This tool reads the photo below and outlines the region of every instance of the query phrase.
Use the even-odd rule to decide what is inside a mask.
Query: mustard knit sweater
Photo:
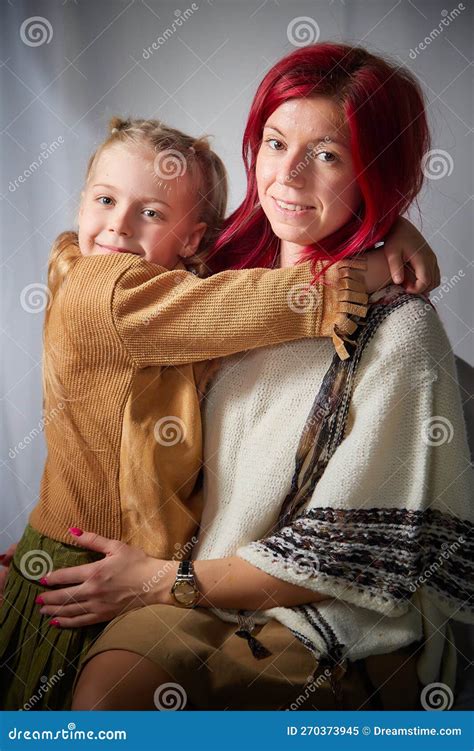
[[[333,288],[315,284],[312,304],[303,312],[297,305],[289,304],[291,295],[313,279],[309,262],[288,269],[227,271],[202,280],[182,268],[171,271],[130,254],[78,257],[50,307],[44,334],[45,353],[54,365],[56,387],[45,388],[45,432],[47,455],[38,502],[28,521],[40,533],[71,545],[70,525],[141,547],[148,555],[168,559],[192,536],[200,519],[202,499],[199,478],[202,461],[202,435],[198,383],[206,369],[206,360],[295,339],[334,334],[334,321],[349,313],[366,314],[360,293],[360,281],[353,283],[358,292],[350,292],[347,276]]]

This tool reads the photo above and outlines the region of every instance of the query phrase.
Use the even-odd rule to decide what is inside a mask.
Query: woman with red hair
[[[366,300],[361,286],[360,304],[339,322],[349,357],[335,357],[328,340],[297,341],[229,358],[211,368],[205,403],[205,504],[199,537],[190,562],[153,561],[147,567],[131,547],[81,531],[80,544],[106,554],[106,561],[93,564],[95,592],[78,598],[86,614],[94,611],[94,600],[120,598],[120,573],[135,564],[142,575],[135,609],[121,614],[107,626],[84,659],[76,681],[73,709],[416,709],[429,704],[431,685],[442,681],[452,700],[455,658],[448,618],[472,621],[472,557],[466,547],[473,520],[468,487],[469,460],[452,353],[442,325],[428,300],[406,292],[416,290],[416,280],[405,278],[405,288],[392,284]],[[207,263],[212,271],[257,266],[288,266],[309,259],[328,263],[358,254],[384,237],[417,196],[422,183],[422,159],[430,143],[425,110],[418,83],[409,73],[362,49],[338,44],[319,44],[296,50],[274,66],[261,83],[251,108],[242,146],[248,179],[247,196],[228,221]],[[75,570],[66,568],[47,577],[63,596],[74,596]],[[306,290],[292,302],[304,309],[313,302]]]

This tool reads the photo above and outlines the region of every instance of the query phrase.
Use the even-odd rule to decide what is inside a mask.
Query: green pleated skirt
[[[85,564],[104,558],[103,554],[59,542],[42,535],[28,524],[16,549],[5,585],[3,603],[0,609],[0,710],[70,710],[73,683],[78,668],[90,647],[107,624],[103,623],[77,628],[56,628],[49,625],[51,615],[41,615],[34,599],[46,590],[53,590],[39,584],[39,579],[57,569]]]

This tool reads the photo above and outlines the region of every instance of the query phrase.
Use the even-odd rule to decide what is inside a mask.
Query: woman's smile
[[[272,197],[274,207],[277,213],[290,218],[306,218],[310,212],[315,210],[315,207],[309,205],[286,202]]]

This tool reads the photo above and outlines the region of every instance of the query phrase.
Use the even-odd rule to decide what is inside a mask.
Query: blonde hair
[[[211,148],[207,137],[194,138],[155,119],[122,118],[114,115],[109,121],[107,137],[89,159],[86,172],[86,184],[100,156],[105,149],[116,144],[123,144],[132,147],[147,147],[163,157],[162,167],[165,179],[169,179],[169,168],[175,168],[182,173],[188,169],[195,185],[198,197],[198,221],[205,222],[207,227],[194,257],[182,259],[187,269],[201,277],[209,276],[205,258],[219,233],[225,218],[228,190],[225,166],[220,158]],[[50,300],[45,316],[45,331],[48,322],[51,303],[61,292],[61,288],[69,272],[80,256],[77,232],[69,231],[60,234],[52,245],[48,267],[48,284]],[[43,337],[43,394],[53,393],[63,401],[68,400],[58,379],[54,365],[54,352],[48,351]]]

